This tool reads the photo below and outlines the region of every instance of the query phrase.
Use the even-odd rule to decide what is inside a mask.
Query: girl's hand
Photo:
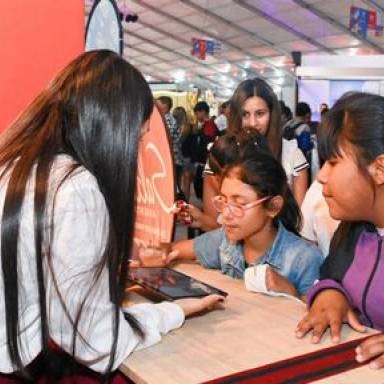
[[[191,224],[189,224],[189,227],[194,228],[201,228],[201,227],[203,223],[202,221],[203,213],[200,209],[194,206],[195,205],[188,204],[188,213],[190,216],[192,220]]]
[[[338,343],[340,340],[340,335],[342,323],[345,322],[349,324],[353,329],[359,332],[365,332],[366,328],[359,321],[356,315],[350,306],[345,296],[340,292],[334,289],[326,289],[318,294],[313,303],[309,311],[299,323],[295,332],[297,337],[301,338],[313,329],[311,343],[318,343],[328,327],[330,326],[331,338],[334,343]]]
[[[179,222],[192,228],[200,228],[202,224],[201,219],[204,213],[200,209],[194,206],[183,201],[177,201],[173,209],[173,213],[177,215],[177,218]]]
[[[179,251],[175,250],[171,251],[169,246],[162,246],[158,247],[139,247],[136,258],[130,261],[130,267],[163,267],[169,264],[178,257]]]
[[[298,293],[293,284],[289,282],[289,280],[282,276],[274,270],[272,268],[268,267],[266,270],[266,285],[267,289],[276,292],[286,293],[293,296],[298,297]]]
[[[205,310],[210,310],[215,308],[219,303],[223,303],[225,299],[224,297],[216,294],[212,294],[201,298],[189,298],[176,300],[175,303],[179,305],[183,310],[186,317],[196,314]]]
[[[369,364],[370,368],[377,369],[384,368],[384,334],[379,334],[381,335],[376,335],[369,338],[360,344],[356,349],[356,360],[359,362],[364,362],[374,358],[374,360]]]

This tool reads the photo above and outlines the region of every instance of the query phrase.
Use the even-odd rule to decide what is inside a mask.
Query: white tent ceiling
[[[290,85],[294,78],[294,66],[291,55],[291,51],[299,51],[304,54],[359,55],[384,53],[384,37],[376,37],[372,32],[365,38],[349,31],[349,21],[350,5],[377,11],[379,20],[384,8],[384,0],[187,0],[116,0],[117,6],[128,8],[140,17],[136,23],[123,22],[124,32],[124,57],[142,71],[149,81],[165,81],[176,82],[181,89],[194,86],[210,88],[223,97],[229,96],[238,82],[248,77],[263,76],[275,87]],[[217,40],[222,46],[219,55],[213,57],[209,55],[203,61],[191,55],[192,38],[204,38]],[[85,15],[89,14],[91,3],[87,2]]]

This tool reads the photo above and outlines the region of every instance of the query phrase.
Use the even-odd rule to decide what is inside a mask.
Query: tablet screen
[[[171,300],[190,297],[201,297],[213,294],[218,294],[223,296],[227,296],[227,293],[223,291],[175,270],[167,268],[156,268],[132,268],[129,272],[129,280],[136,283],[157,293],[166,299]]]

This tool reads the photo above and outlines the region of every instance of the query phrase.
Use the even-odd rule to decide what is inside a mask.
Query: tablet
[[[203,282],[193,278],[183,273],[169,268],[153,267],[147,267],[143,268],[133,268],[129,270],[128,279],[133,282],[149,290],[154,292],[167,300],[174,300],[182,298],[203,297],[212,294],[218,294],[224,296],[228,296],[227,292],[221,290]]]

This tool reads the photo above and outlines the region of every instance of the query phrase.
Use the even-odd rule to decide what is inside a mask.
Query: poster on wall
[[[172,211],[175,195],[174,172],[173,162],[168,134],[162,117],[156,106],[150,118],[149,127],[149,131],[145,134],[140,142],[138,160],[138,168],[137,191],[136,198],[137,208],[134,239],[136,246],[158,246],[162,243],[167,243],[171,241],[173,232],[174,218]]]
[[[86,51],[97,49],[109,49],[121,55],[123,54],[123,31],[117,6],[114,0],[96,0],[94,3],[89,16],[86,28],[86,43],[85,47]]]

